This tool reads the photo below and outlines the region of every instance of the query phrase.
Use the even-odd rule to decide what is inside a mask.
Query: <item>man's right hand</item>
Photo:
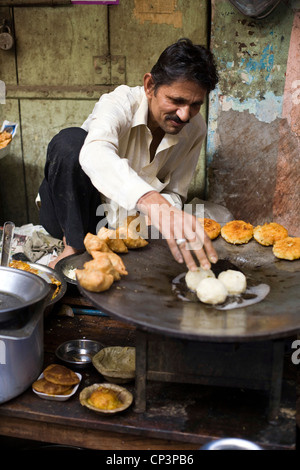
[[[180,263],[184,262],[189,270],[193,271],[197,269],[196,259],[203,269],[210,269],[211,263],[216,263],[218,259],[217,254],[209,238],[204,229],[195,216],[172,206],[161,194],[156,191],[151,191],[140,198],[137,204],[137,208],[147,216],[151,224],[156,227],[166,240],[172,254],[176,261]]]

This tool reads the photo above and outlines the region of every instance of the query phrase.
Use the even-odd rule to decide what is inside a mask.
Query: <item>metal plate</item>
[[[58,262],[55,267],[56,271],[60,273],[60,274],[66,282],[67,284],[71,284],[77,286],[77,281],[74,272],[74,270],[80,266],[81,268],[82,266],[82,259],[81,255],[77,254],[73,254],[64,258],[59,261]]]
[[[34,263],[29,261],[24,262],[37,271],[37,273],[33,273],[46,280],[45,281],[53,287],[53,295],[55,291],[55,284],[52,283],[51,278],[61,283],[59,287],[58,291],[55,296],[51,296],[47,304],[47,307],[52,306],[62,298],[66,292],[67,286],[66,282],[61,274],[55,270],[47,266],[38,263]]]
[[[290,336],[300,330],[300,260],[286,261],[276,259],[270,247],[263,247],[253,240],[246,245],[235,246],[227,244],[220,236],[214,243],[219,255],[219,260],[228,260],[244,272],[247,278],[257,284],[264,283],[270,285],[270,291],[266,298],[259,303],[242,308],[221,311],[198,302],[186,302],[179,300],[172,289],[172,280],[186,270],[185,265],[178,264],[173,258],[164,240],[151,240],[148,246],[139,250],[132,250],[122,257],[129,274],[113,284],[109,290],[101,293],[92,293],[79,286],[80,292],[97,307],[106,313],[126,322],[132,323],[141,329],[161,334],[190,339],[221,342],[248,341],[277,338]],[[82,256],[82,264],[91,257],[85,252]]]

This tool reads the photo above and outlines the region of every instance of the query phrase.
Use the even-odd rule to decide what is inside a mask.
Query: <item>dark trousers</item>
[[[87,232],[95,233],[97,224],[100,218],[95,216],[97,208],[101,203],[101,195],[92,184],[89,178],[83,171],[79,163],[79,154],[87,134],[83,129],[75,127],[62,130],[55,136],[48,145],[44,176],[39,192],[41,198],[40,223],[53,237],[61,239],[65,235],[67,244],[78,250],[84,250],[83,240]]]

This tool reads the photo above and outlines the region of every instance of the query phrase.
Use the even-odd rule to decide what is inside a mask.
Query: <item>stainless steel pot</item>
[[[50,287],[45,280],[31,273],[11,268],[0,266],[0,403],[6,402],[24,392],[40,373],[43,366],[44,351],[43,328],[44,309],[50,293]]]

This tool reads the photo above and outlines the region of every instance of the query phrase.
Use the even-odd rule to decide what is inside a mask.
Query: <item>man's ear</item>
[[[147,98],[151,97],[153,95],[154,89],[154,81],[152,77],[151,73],[146,73],[144,76],[144,88]]]

